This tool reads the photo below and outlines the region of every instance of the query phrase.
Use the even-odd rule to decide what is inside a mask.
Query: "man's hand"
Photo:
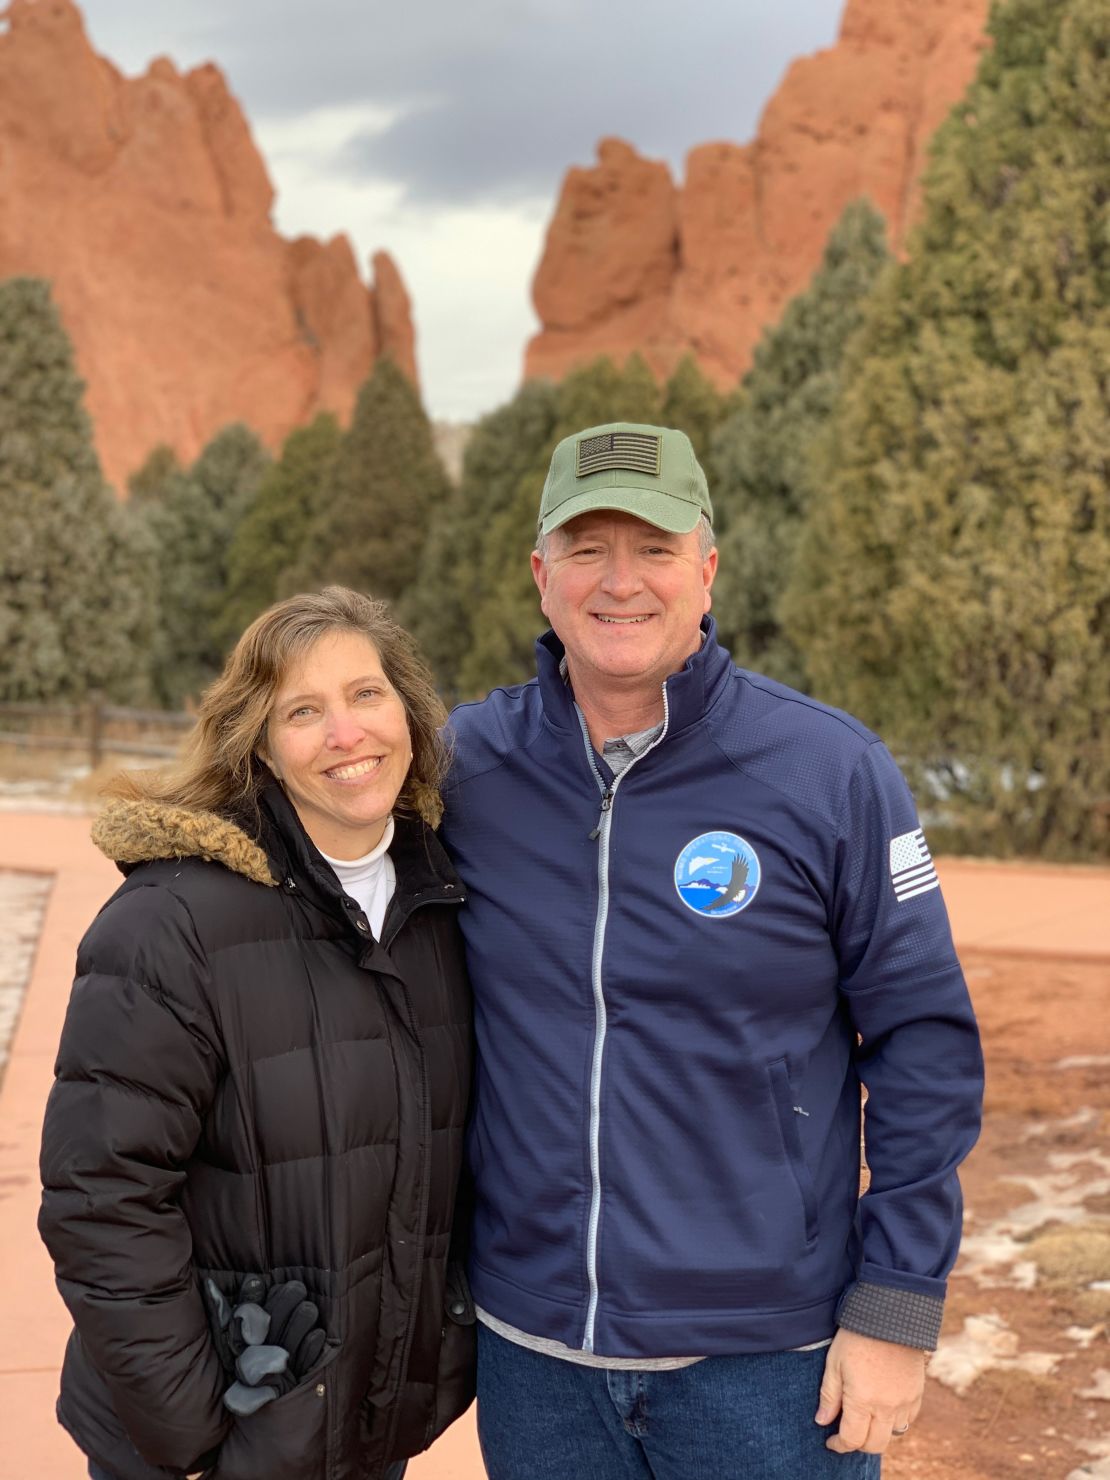
[[[815,1421],[820,1424],[831,1424],[840,1413],[839,1430],[826,1441],[826,1448],[839,1453],[859,1451],[883,1454],[892,1436],[905,1431],[919,1413],[924,1393],[926,1352],[840,1328],[829,1348],[821,1387],[820,1402]]]

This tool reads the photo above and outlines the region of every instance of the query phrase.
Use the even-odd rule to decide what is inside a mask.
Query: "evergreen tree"
[[[391,601],[405,596],[416,581],[428,528],[441,516],[451,494],[449,480],[435,450],[430,424],[413,385],[388,357],[381,358],[360,391],[351,425],[338,447],[313,524],[305,558],[292,575],[301,588],[337,582]]]
[[[152,587],[148,547],[132,536],[116,499],[103,482],[69,342],[44,281],[15,277],[0,285],[0,697],[9,701],[80,700],[94,688],[121,702],[144,699],[146,666],[142,652]]]
[[[822,263],[808,288],[791,301],[778,324],[764,334],[741,388],[736,410],[717,431],[709,464],[721,563],[714,589],[714,610],[722,643],[730,648],[739,662],[797,686],[805,685],[804,656],[783,632],[779,605],[793,562],[797,539],[805,514],[821,487],[814,485],[810,462],[815,437],[826,426],[837,399],[844,346],[862,322],[864,308],[881,270],[888,261],[883,220],[866,201],[850,204],[829,237]]]
[[[843,399],[815,456],[815,476],[825,495],[812,509],[784,608],[790,635],[804,651],[818,690],[882,730],[936,809],[936,839],[975,849],[1066,857],[1104,853],[1110,775],[1110,471],[1110,13],[1103,0],[1011,0],[992,15],[993,41],[969,94],[937,136],[921,228],[912,239],[910,261],[882,283],[844,369]]]
[[[320,509],[342,435],[338,422],[330,413],[321,413],[306,427],[293,431],[284,444],[280,457],[263,474],[234,533],[227,557],[227,590],[217,629],[228,649],[254,617],[277,599],[292,593],[292,575],[301,558],[310,531]]]
[[[166,444],[160,444],[153,448],[139,468],[128,478],[128,504],[133,510],[146,501],[160,498],[171,481],[183,472],[175,451]]]
[[[681,429],[689,436],[696,455],[703,468],[707,467],[714,433],[730,410],[729,398],[722,394],[701,371],[692,355],[686,354],[664,387],[658,419],[660,425]]]
[[[477,609],[483,598],[482,584],[492,569],[498,587],[505,581],[518,585],[521,569],[527,574],[527,556],[534,536],[539,484],[534,480],[552,443],[558,415],[558,389],[548,381],[527,382],[510,402],[485,416],[474,429],[465,450],[462,479],[430,531],[422,559],[420,577],[401,606],[400,615],[410,627],[435,670],[442,690],[451,699],[486,691],[480,685],[464,692],[459,677],[476,634]],[[530,489],[534,504],[530,526],[515,514],[516,495],[523,484]],[[491,541],[499,546],[496,559],[487,552]]]
[[[157,551],[159,617],[152,645],[155,693],[168,707],[176,707],[197,694],[218,674],[222,663],[224,633],[221,621],[227,600],[227,561],[234,534],[270,461],[256,435],[243,424],[232,424],[216,434],[187,473],[170,471],[159,492],[146,498],[133,515],[150,533]]]
[[[660,421],[661,399],[658,385],[644,358],[635,352],[619,367],[605,356],[569,373],[559,385],[559,418],[554,441],[588,427],[617,421],[656,424]]]

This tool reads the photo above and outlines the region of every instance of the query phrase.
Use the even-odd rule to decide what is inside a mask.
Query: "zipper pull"
[[[604,792],[601,802],[601,815],[597,826],[589,833],[589,840],[596,840],[600,835],[604,814],[610,810],[612,803],[612,793],[611,789]]]

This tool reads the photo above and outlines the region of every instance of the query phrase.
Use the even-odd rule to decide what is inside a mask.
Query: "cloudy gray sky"
[[[244,106],[277,188],[276,225],[287,234],[348,232],[362,261],[381,246],[395,254],[414,300],[424,395],[433,416],[469,420],[508,398],[518,383],[525,340],[536,328],[529,287],[563,174],[570,165],[592,163],[598,138],[618,134],[680,175],[686,150],[709,139],[747,140],[790,59],[834,41],[842,0],[692,0],[431,0],[80,0],[94,46],[130,75],[143,71],[153,56],[169,55],[181,68],[216,60]]]

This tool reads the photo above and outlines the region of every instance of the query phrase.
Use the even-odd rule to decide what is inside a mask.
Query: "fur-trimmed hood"
[[[121,800],[112,803],[94,821],[91,834],[94,844],[110,859],[122,867],[159,859],[198,858],[219,863],[253,881],[268,886],[278,885],[267,854],[260,844],[235,823],[215,813],[151,801]]]

